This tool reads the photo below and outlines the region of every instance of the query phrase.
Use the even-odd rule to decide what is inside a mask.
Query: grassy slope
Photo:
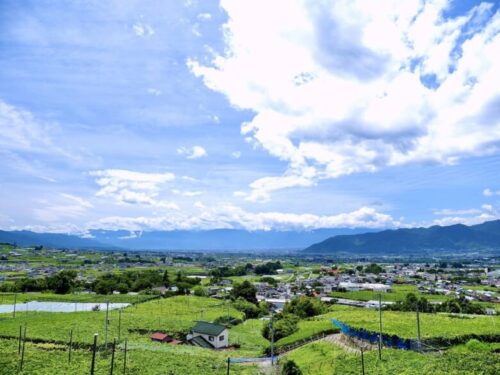
[[[177,375],[200,375],[204,374],[211,375],[221,374],[225,370],[226,364],[226,353],[205,350],[189,346],[175,347],[159,344],[148,346],[130,345],[130,349],[127,354],[127,374],[143,374],[150,375],[175,373]],[[25,365],[23,371],[18,374],[37,374],[41,375],[64,374],[89,374],[91,358],[91,352],[87,350],[73,350],[71,364],[68,364],[66,347],[54,345],[26,343],[25,352]],[[0,375],[17,373],[19,358],[17,354],[17,340],[0,340]],[[96,355],[96,374],[109,374],[110,362],[110,355],[101,352]],[[231,365],[231,374],[255,374],[255,366],[245,366]],[[118,348],[115,358],[115,373],[122,373],[123,365],[123,351]]]
[[[435,353],[427,354],[421,354],[411,351],[384,349],[382,355],[382,361],[378,361],[378,351],[365,352],[365,373],[370,374],[390,375],[395,374],[417,375],[426,374],[463,374],[492,375],[497,373],[500,359],[500,355],[491,353],[492,348],[498,347],[498,343],[491,345],[484,345],[482,349],[475,347],[470,349],[465,345],[450,350],[442,354]],[[327,342],[319,342],[306,345],[290,353],[287,358],[295,361],[305,375],[361,374],[361,362],[360,355],[346,353],[340,348]]]
[[[437,337],[455,337],[470,334],[500,334],[500,316],[470,316],[467,318],[451,317],[446,314],[428,314],[420,313],[421,329],[421,334],[423,338]],[[369,309],[359,308],[347,308],[338,306],[334,306],[331,312],[325,315],[336,319],[353,327],[363,328],[372,331],[378,331],[378,311]],[[414,338],[417,336],[416,327],[416,314],[411,312],[403,312],[383,311],[383,332],[387,334],[400,336],[406,338]]]

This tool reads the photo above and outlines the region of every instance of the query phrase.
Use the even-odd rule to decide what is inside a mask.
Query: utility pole
[[[231,374],[230,373],[230,359],[228,356],[227,361],[227,375]]]
[[[379,360],[383,359],[382,358],[381,352],[383,343],[382,336],[382,311],[381,294],[379,294],[379,335],[378,352]]]
[[[417,347],[419,352],[423,351],[422,350],[421,335],[420,327],[419,308],[418,302],[417,300],[416,309],[417,327]]]
[[[109,301],[107,301],[106,304],[106,312],[105,337],[105,350],[107,350],[108,346],[108,332],[109,318],[108,320],[109,312]]]

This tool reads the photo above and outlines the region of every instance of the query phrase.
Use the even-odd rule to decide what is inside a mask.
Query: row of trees
[[[0,291],[5,292],[35,292],[46,291],[48,290],[58,294],[66,294],[79,285],[76,279],[77,273],[74,271],[65,270],[57,273],[57,274],[43,278],[21,278],[16,280],[13,284],[5,283],[0,285]]]
[[[388,310],[399,311],[416,311],[417,305],[420,312],[426,312],[430,313],[441,312],[453,313],[476,314],[484,314],[485,312],[482,306],[476,303],[471,302],[464,297],[450,299],[438,304],[432,304],[424,297],[418,298],[414,293],[408,293],[403,301],[399,301],[391,305],[386,306]]]

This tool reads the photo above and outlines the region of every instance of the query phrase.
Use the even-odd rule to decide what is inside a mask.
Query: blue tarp
[[[335,319],[332,319],[332,323],[340,329],[342,333],[346,334],[346,335],[360,339],[369,341],[373,343],[377,343],[379,339],[379,333],[365,330],[365,329],[351,327]],[[386,335],[382,334],[382,341],[384,346],[408,350],[414,347],[412,340],[406,339],[401,338],[395,335],[391,336]]]

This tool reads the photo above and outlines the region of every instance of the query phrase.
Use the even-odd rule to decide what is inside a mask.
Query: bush
[[[296,298],[291,301],[286,303],[283,309],[283,314],[293,314],[301,318],[305,318],[310,317],[321,314],[326,312],[327,308],[321,301],[315,298],[311,297],[303,296]]]
[[[272,338],[272,334],[271,325],[273,326],[274,332],[274,341],[277,341],[282,338],[288,336],[292,334],[298,330],[298,326],[299,318],[294,315],[288,314],[286,315],[281,315],[276,319],[272,322],[271,321],[263,327],[262,335],[269,340],[273,339]]]
[[[293,360],[287,360],[283,363],[282,367],[281,372],[282,375],[302,375],[302,371],[300,369]]]

